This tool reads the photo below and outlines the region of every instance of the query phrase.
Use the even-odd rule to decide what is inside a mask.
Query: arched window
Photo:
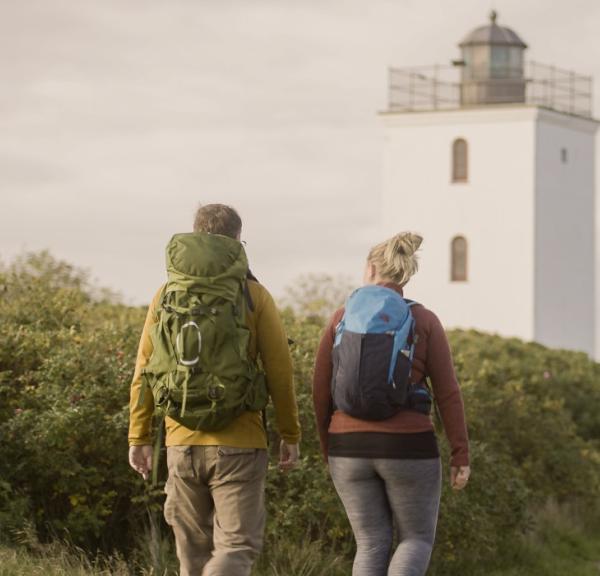
[[[468,248],[466,239],[462,236],[457,236],[452,239],[451,246],[451,281],[456,282],[467,281],[467,252]]]
[[[468,179],[468,146],[466,140],[460,137],[453,142],[452,151],[452,182],[466,182]]]

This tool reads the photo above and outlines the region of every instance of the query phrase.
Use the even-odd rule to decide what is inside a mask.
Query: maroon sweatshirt
[[[436,315],[420,304],[414,304],[411,309],[415,321],[416,341],[411,377],[412,382],[420,382],[426,375],[430,380],[433,392],[441,417],[445,432],[451,447],[451,466],[464,466],[469,464],[469,446],[462,397],[454,369],[450,350],[445,331]],[[375,432],[409,434],[434,430],[431,417],[412,410],[402,410],[390,418],[382,421],[367,421],[353,417],[339,410],[333,410],[330,388],[333,367],[332,354],[336,326],[343,316],[345,309],[341,308],[335,312],[322,337],[316,358],[313,382],[313,398],[319,436],[324,457],[327,458],[328,448],[328,435],[353,432]],[[382,286],[393,289],[402,294],[402,289],[398,284],[386,283]]]

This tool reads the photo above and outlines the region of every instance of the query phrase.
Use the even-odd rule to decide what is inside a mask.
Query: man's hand
[[[281,472],[286,472],[294,468],[298,463],[300,453],[298,444],[288,444],[282,440],[280,444],[280,455],[279,468]]]
[[[139,445],[137,446],[130,446],[129,451],[129,464],[134,470],[143,476],[144,480],[147,480],[152,469],[153,451],[152,445]]]
[[[451,476],[450,480],[451,486],[454,490],[462,490],[466,485],[469,479],[471,470],[469,466],[451,466]]]

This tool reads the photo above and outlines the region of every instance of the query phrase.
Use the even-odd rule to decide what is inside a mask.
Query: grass
[[[32,552],[24,548],[0,547],[0,576],[130,576],[130,571],[125,561],[117,557],[109,559],[94,561],[87,559],[84,554],[62,545],[57,544],[49,546],[43,551]]]
[[[577,510],[551,503],[537,515],[536,528],[502,559],[505,568],[494,570],[481,570],[481,576],[600,576],[600,526],[597,518],[592,518],[586,522],[580,520],[588,515],[585,511]]]
[[[538,514],[535,529],[494,563],[496,567],[482,566],[468,576],[600,576],[600,523],[597,518],[595,524],[581,522],[582,512],[550,504]],[[30,540],[26,545],[16,546],[0,545],[0,576],[174,576],[177,572],[176,562],[172,553],[162,541],[158,545],[146,544],[134,558],[127,561],[119,555],[90,559],[83,551],[61,543],[45,545]],[[254,568],[252,576],[344,576],[351,573],[351,560],[326,549],[318,542],[297,543],[275,540],[270,543]]]
[[[270,543],[266,553],[261,556],[253,571],[252,576],[345,576],[351,573],[351,560],[326,549],[318,542],[308,542],[303,545],[278,540]]]
[[[175,564],[165,567],[161,573],[150,567],[133,567],[120,556],[91,560],[82,552],[62,544],[53,544],[33,551],[23,547],[0,546],[0,576],[158,576],[174,576],[177,572]],[[322,550],[318,543],[310,543],[304,546],[277,544],[270,557],[262,557],[253,571],[253,576],[346,576],[350,571],[348,560]]]
[[[493,576],[600,576],[600,535],[587,536],[580,534],[572,534],[552,530],[547,532],[545,538],[538,542],[524,542],[516,551],[511,551],[513,567],[491,571],[482,571],[480,575]]]

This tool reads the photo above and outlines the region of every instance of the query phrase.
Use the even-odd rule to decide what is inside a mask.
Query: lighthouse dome
[[[512,29],[497,24],[497,13],[494,10],[490,15],[490,24],[479,27],[470,32],[458,45],[462,48],[470,46],[490,45],[499,46],[512,46],[524,49],[528,47],[525,43]]]

